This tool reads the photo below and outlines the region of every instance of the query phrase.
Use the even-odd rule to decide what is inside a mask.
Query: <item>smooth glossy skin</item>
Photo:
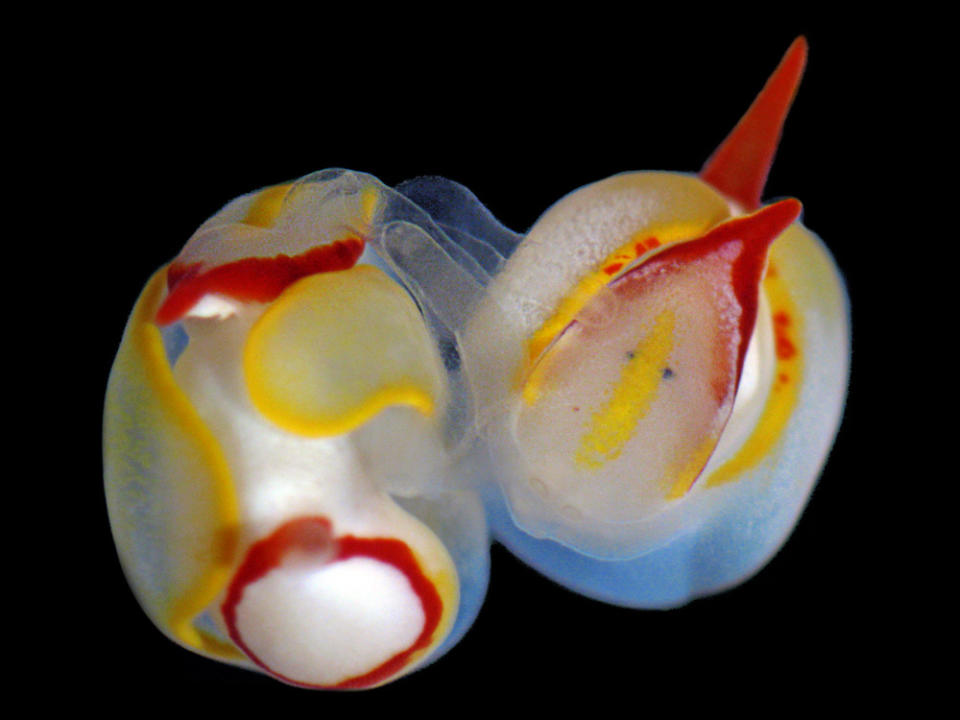
[[[152,278],[133,311],[108,384],[105,422],[105,476],[111,524],[124,570],[144,610],[165,634],[188,649],[305,687],[358,689],[391,681],[441,656],[461,638],[476,617],[486,591],[491,535],[536,569],[573,590],[608,602],[639,608],[667,608],[739,583],[757,571],[784,542],[809,496],[839,423],[848,375],[849,314],[842,282],[823,244],[796,220],[801,205],[792,199],[762,207],[759,200],[783,121],[802,71],[807,46],[795,42],[759,99],[699,175],[627,172],[577,190],[553,205],[524,236],[505,229],[468,189],[444,178],[419,178],[392,189],[363,173],[332,169],[235,199],[199,228],[176,259]]]

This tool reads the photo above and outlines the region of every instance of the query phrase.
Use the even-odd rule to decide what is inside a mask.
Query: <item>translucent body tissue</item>
[[[124,571],[144,611],[167,636],[190,650],[310,688],[366,688],[389,682],[441,656],[469,629],[487,588],[491,537],[551,579],[599,600],[637,608],[668,608],[734,585],[756,572],[787,538],[809,496],[837,430],[845,396],[849,357],[848,309],[843,283],[823,243],[801,224],[798,200],[761,203],[763,186],[804,64],[807,46],[801,38],[790,49],[756,101],[699,174],[629,171],[575,190],[549,208],[525,235],[505,229],[469,190],[445,178],[418,178],[391,188],[361,171],[327,170],[236,198],[201,226],[177,257],[149,280],[129,319],[107,388],[104,440],[106,490],[112,529]]]

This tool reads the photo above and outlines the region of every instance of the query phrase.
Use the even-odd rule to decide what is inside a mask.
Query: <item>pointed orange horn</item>
[[[762,193],[779,141],[784,122],[800,82],[806,63],[808,44],[802,35],[793,42],[780,63],[746,113],[705,164],[699,175],[703,180],[750,211],[759,207]]]

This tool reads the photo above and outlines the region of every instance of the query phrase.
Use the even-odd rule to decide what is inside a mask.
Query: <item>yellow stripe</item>
[[[345,434],[359,427],[387,408],[398,405],[412,407],[428,417],[432,416],[435,410],[433,399],[424,391],[417,387],[400,385],[384,387],[363,398],[360,404],[338,415],[308,417],[291,412],[287,404],[275,401],[273,393],[257,380],[264,374],[248,370],[247,374],[250,396],[257,409],[279,427],[292,433],[308,437],[325,437]]]
[[[528,340],[527,349],[527,364],[523,374],[524,398],[530,405],[540,396],[537,387],[527,387],[532,377],[526,377],[528,371],[559,334],[569,325],[596,294],[616,277],[626,271],[634,260],[646,253],[637,253],[637,243],[656,237],[660,245],[656,248],[657,252],[670,245],[697,237],[705,233],[713,224],[712,220],[698,223],[688,222],[649,227],[637,233],[626,243],[609,255],[582,278],[570,293],[562,299],[554,312]],[[611,276],[603,269],[615,264],[622,264],[621,268]]]
[[[433,634],[432,640],[427,646],[413,652],[409,660],[400,674],[416,669],[420,662],[430,656],[447,637],[452,629],[459,609],[459,582],[456,572],[440,571],[433,573],[427,573],[424,564],[418,554],[414,552],[418,564],[433,585],[441,599],[442,606],[441,617]],[[381,684],[385,684],[397,678],[395,674]]]
[[[365,225],[364,229],[368,228],[373,222],[378,204],[379,200],[379,193],[378,189],[372,186],[366,186],[361,192],[361,214]]]
[[[168,616],[169,628],[176,638],[185,644],[224,657],[236,657],[235,652],[222,648],[222,644],[200,634],[192,622],[217,596],[228,581],[237,547],[236,529],[239,523],[239,508],[231,475],[223,452],[217,440],[203,422],[185,394],[175,381],[165,353],[160,332],[152,321],[162,299],[167,269],[163,268],[152,277],[136,306],[131,327],[134,352],[140,356],[148,387],[154,394],[159,407],[169,414],[172,426],[196,441],[204,456],[217,503],[218,522],[223,529],[218,539],[214,562],[192,588],[171,603]]]
[[[714,434],[705,438],[687,460],[678,466],[667,471],[666,478],[674,478],[666,497],[670,500],[678,499],[687,493],[705,466],[717,445],[718,439]]]
[[[391,501],[394,511],[400,514],[406,523],[410,523],[418,530],[411,536],[404,532],[394,536],[406,544],[413,555],[418,568],[432,585],[440,597],[441,603],[441,615],[430,642],[427,646],[414,651],[407,662],[397,673],[386,678],[375,686],[385,685],[414,670],[444,642],[453,628],[460,607],[460,585],[458,573],[454,562],[443,542],[425,522]]]
[[[282,184],[262,189],[255,198],[243,222],[249,225],[266,228],[271,226],[282,208],[283,201],[292,186],[291,184]]]
[[[709,475],[705,486],[710,487],[740,479],[746,471],[756,466],[773,448],[780,438],[797,403],[802,373],[802,351],[801,340],[803,333],[802,320],[782,280],[771,262],[771,269],[764,280],[763,287],[771,306],[773,317],[784,312],[790,320],[789,325],[783,330],[796,352],[791,358],[776,357],[773,384],[760,420],[750,436],[735,455]]]
[[[621,376],[605,406],[593,414],[588,431],[582,438],[574,460],[582,467],[594,470],[598,469],[606,462],[619,456],[624,446],[633,435],[639,422],[647,413],[656,395],[662,380],[662,372],[673,346],[675,319],[672,311],[662,311],[655,320],[653,329],[638,344],[631,359],[626,362],[621,372]]]

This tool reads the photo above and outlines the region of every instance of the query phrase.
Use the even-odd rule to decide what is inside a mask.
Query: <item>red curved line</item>
[[[156,313],[155,322],[159,325],[166,325],[178,321],[207,293],[219,293],[243,302],[269,302],[275,299],[290,285],[302,278],[317,273],[348,269],[354,266],[364,250],[364,240],[357,238],[348,238],[309,250],[293,257],[281,254],[271,258],[246,258],[204,270],[199,262],[187,265],[174,261],[168,269],[167,278],[169,293]]]
[[[671,245],[642,264],[614,280],[612,285],[619,283],[642,267],[648,268],[667,263],[687,263],[702,257],[729,242],[739,241],[743,243],[743,249],[733,262],[731,279],[731,286],[741,308],[740,323],[740,344],[738,352],[737,375],[738,384],[748,344],[755,326],[760,287],[769,247],[784,230],[797,219],[803,207],[798,200],[790,198],[770,205],[751,215],[734,218],[715,226],[704,235],[688,242]]]

